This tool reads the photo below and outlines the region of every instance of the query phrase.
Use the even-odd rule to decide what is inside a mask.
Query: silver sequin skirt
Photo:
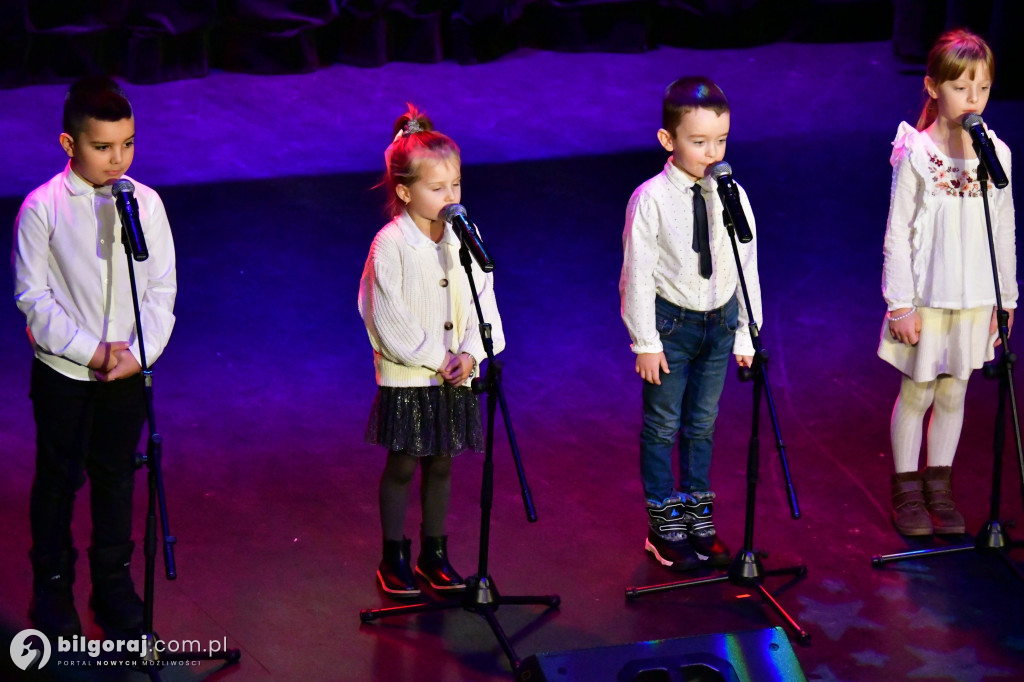
[[[402,451],[409,455],[420,456],[438,455],[451,457],[467,450],[482,452],[484,447],[479,400],[469,387],[445,385],[422,387],[379,387],[370,412],[365,437],[368,443],[382,445],[390,451]]]

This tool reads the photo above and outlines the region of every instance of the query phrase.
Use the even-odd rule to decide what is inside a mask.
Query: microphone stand
[[[522,662],[512,646],[495,614],[501,604],[528,605],[536,604],[556,608],[560,603],[559,595],[531,596],[500,596],[488,569],[488,557],[491,513],[493,498],[493,453],[495,412],[499,402],[520,486],[527,519],[530,523],[538,521],[521,460],[501,382],[502,366],[494,357],[490,325],[485,322],[472,271],[472,259],[464,232],[460,234],[460,261],[467,274],[479,322],[480,332],[488,360],[484,376],[473,380],[472,389],[475,394],[487,393],[487,430],[481,489],[481,521],[477,573],[466,578],[467,588],[461,598],[393,607],[361,610],[359,615],[362,623],[393,616],[461,608],[481,616],[486,620],[514,671],[518,670]]]
[[[793,519],[799,519],[801,514],[791,476],[767,374],[768,353],[762,348],[757,325],[751,316],[748,325],[755,352],[752,368],[739,368],[740,381],[753,381],[753,396],[751,432],[748,448],[744,543],[725,574],[642,587],[627,587],[625,593],[628,600],[645,594],[726,582],[746,588],[755,588],[803,644],[809,642],[810,634],[786,611],[763,585],[766,576],[791,575],[798,580],[806,575],[808,569],[802,564],[765,571],[758,554],[754,549],[754,532],[756,489],[759,476],[759,439],[760,405],[762,392],[765,398],[785,481],[788,502]],[[752,309],[737,244],[735,226],[727,211],[723,211],[723,218],[730,238],[745,307],[749,314]]]
[[[135,468],[148,467],[148,498],[144,542],[145,563],[142,636],[146,650],[140,657],[125,660],[136,665],[143,665],[151,680],[160,680],[159,670],[169,663],[185,661],[223,660],[230,664],[237,663],[242,655],[239,649],[227,649],[223,651],[161,652],[156,649],[160,639],[153,627],[155,574],[157,543],[157,504],[159,509],[162,528],[165,571],[168,580],[177,579],[173,547],[177,539],[170,533],[162,473],[162,438],[156,427],[151,370],[147,363],[131,241],[128,237],[126,229],[122,226],[122,239],[126,253],[144,385],[144,395],[149,433],[145,454],[136,453]]]
[[[988,172],[982,159],[980,146],[975,142],[974,146],[979,158],[978,176],[983,202],[996,302],[998,331],[1002,350],[998,360],[985,366],[983,372],[985,378],[998,379],[998,396],[993,435],[993,468],[989,518],[982,526],[972,543],[874,556],[871,564],[876,568],[882,568],[885,564],[911,559],[960,553],[974,549],[980,553],[997,556],[1024,583],[1024,573],[1009,559],[1008,552],[1011,548],[1024,546],[1020,541],[1011,541],[1000,519],[1001,487],[1006,424],[1007,398],[1010,408],[1021,479],[1022,491],[1024,496],[1024,457],[1016,398],[1011,374],[1017,357],[1009,348],[1009,313],[1003,308],[987,190]]]

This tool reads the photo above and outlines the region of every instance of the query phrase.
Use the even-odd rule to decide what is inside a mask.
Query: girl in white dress
[[[967,383],[972,371],[994,357],[994,346],[998,343],[995,310],[996,302],[982,196],[977,173],[979,162],[961,120],[968,114],[981,114],[987,103],[994,74],[994,57],[988,45],[978,35],[959,29],[942,34],[930,52],[924,82],[927,100],[916,129],[905,122],[899,126],[891,159],[893,167],[889,215],[884,245],[883,295],[888,307],[878,350],[879,356],[902,372],[902,384],[890,419],[895,472],[892,478],[893,522],[898,532],[910,536],[964,533],[965,522],[952,500],[950,474],[963,422]],[[1014,212],[1011,185],[1003,189],[988,186],[1000,292],[1011,328],[1017,300]],[[918,471],[924,416],[929,407],[933,410],[928,430],[926,469]],[[1010,150],[989,130],[1003,168],[1010,175]]]

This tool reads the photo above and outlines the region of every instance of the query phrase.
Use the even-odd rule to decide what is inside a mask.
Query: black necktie
[[[712,273],[712,264],[709,239],[709,230],[706,204],[702,196],[700,185],[695,183],[692,187],[693,195],[693,239],[692,248],[700,257],[700,274],[705,279],[709,279]]]

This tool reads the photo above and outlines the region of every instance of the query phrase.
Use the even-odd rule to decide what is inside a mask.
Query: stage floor
[[[313,74],[269,78],[219,73],[206,79],[126,89],[135,102],[139,140],[133,176],[161,191],[171,219],[178,257],[177,327],[153,374],[171,529],[177,540],[178,580],[167,582],[157,568],[156,629],[164,639],[224,642],[243,651],[240,664],[167,668],[166,680],[510,680],[509,664],[483,618],[460,609],[360,624],[359,610],[389,605],[374,581],[380,546],[376,488],[384,453],[362,442],[365,420],[375,388],[369,344],[355,305],[358,280],[370,241],[384,221],[376,184],[392,124],[408,99],[423,107],[463,146],[465,203],[497,260],[496,290],[509,346],[502,356],[509,409],[539,518],[528,524],[504,431],[498,426],[489,571],[502,595],[559,594],[561,607],[504,606],[496,613],[519,655],[763,629],[783,624],[750,588],[716,585],[625,599],[626,587],[676,580],[643,552],[646,518],[637,469],[641,390],[618,309],[622,219],[631,190],[661,169],[665,155],[655,143],[662,89],[678,75],[703,71],[720,82],[734,105],[728,159],[751,199],[757,223],[770,380],[802,515],[792,519],[767,415],[763,410],[754,542],[768,568],[804,563],[805,579],[771,578],[765,584],[812,636],[793,648],[807,680],[987,680],[1019,678],[1024,667],[1024,587],[998,559],[970,553],[872,568],[871,556],[911,548],[889,525],[889,416],[900,380],[874,353],[884,307],[878,286],[890,180],[889,144],[900,120],[916,118],[922,73],[893,59],[888,42],[854,45],[780,45],[710,52],[664,49],[641,55],[558,54],[524,50],[483,66],[393,64],[370,71],[336,66]],[[29,623],[28,493],[34,467],[34,429],[27,392],[31,356],[14,302],[0,308],[0,443],[8,472],[0,480],[0,615],[5,645]],[[62,85],[0,91],[0,116],[16,151],[0,169],[0,215],[12,225],[21,197],[63,167],[57,141]],[[730,376],[722,401],[712,473],[718,527],[735,551],[742,543],[752,387]],[[973,377],[955,471],[955,492],[973,532],[989,514],[996,384]],[[455,461],[449,532],[453,562],[467,575],[476,569],[482,456],[464,455]],[[1024,149],[1024,102],[993,101],[984,118],[1016,150]],[[1011,439],[1002,471],[1003,517],[1012,525],[1022,512],[1020,471]],[[52,664],[50,679],[138,679],[137,673]],[[102,637],[88,610],[88,568],[82,560],[75,592],[88,637]],[[89,545],[87,494],[82,494],[74,524],[80,550]],[[136,537],[142,538],[146,482],[139,474]],[[419,517],[412,504],[407,533],[416,536]],[[3,653],[0,677],[18,679]],[[139,551],[132,569],[141,585]]]

